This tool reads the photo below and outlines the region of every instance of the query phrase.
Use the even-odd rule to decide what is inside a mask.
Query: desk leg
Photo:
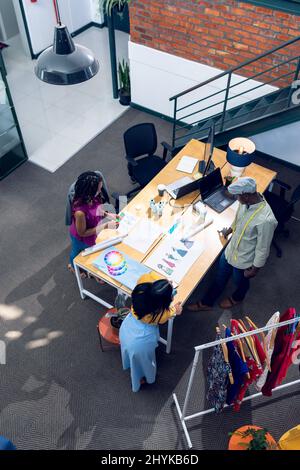
[[[166,346],[166,353],[169,354],[171,350],[172,337],[173,327],[174,317],[168,320],[167,339],[167,340],[161,337],[159,338],[159,342],[160,342]]]
[[[174,317],[168,320],[167,340],[166,354],[167,353],[168,355],[171,351],[172,338],[173,328]]]
[[[74,265],[75,273],[79,289],[81,299],[85,299],[86,296],[83,293],[84,288],[83,287],[82,279],[80,275],[80,270],[77,264],[75,262]]]

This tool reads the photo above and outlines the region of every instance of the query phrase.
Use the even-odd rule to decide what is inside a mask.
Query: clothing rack
[[[294,323],[300,320],[300,316],[296,316],[295,318],[257,329],[244,333],[208,343],[200,345],[195,347],[195,353],[187,389],[183,406],[183,409],[181,410],[176,394],[174,392],[173,397],[177,410],[187,441],[189,448],[192,448],[192,444],[186,424],[186,422],[198,417],[215,412],[214,408],[207,409],[191,415],[186,416],[186,412],[194,379],[194,377],[199,359],[200,352],[203,350],[214,347],[214,346],[240,339],[277,328]],[[300,379],[299,379],[279,386],[273,389],[272,392],[287,388],[300,383]],[[263,394],[259,392],[243,398],[242,402],[257,398]],[[223,407],[225,408],[232,406],[227,404]]]

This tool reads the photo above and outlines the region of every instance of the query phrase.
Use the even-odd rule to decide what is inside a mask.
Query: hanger
[[[240,339],[236,339],[235,341],[237,342],[239,347],[241,356],[244,363],[245,362],[246,364],[246,360],[244,352],[242,343]],[[246,374],[247,378],[250,378],[250,374],[248,371]],[[223,326],[225,330],[227,329],[226,325],[223,324]],[[231,332],[231,336],[235,336],[232,334]]]
[[[221,345],[225,362],[228,364],[229,364],[228,351],[227,346],[225,343],[221,343]],[[231,366],[230,368],[230,372],[228,372],[229,379],[231,384],[234,384],[234,381],[233,376],[231,370]],[[221,336],[221,332],[219,327],[217,325],[216,330],[217,334]]]
[[[269,371],[271,371],[270,362],[267,352],[267,349],[265,336],[263,332],[262,332],[258,334],[261,336],[262,340],[262,344],[263,350],[265,354],[266,360],[266,365]],[[257,325],[247,316],[245,316],[245,318],[248,322],[250,326],[251,326],[255,329],[258,329]]]
[[[254,341],[254,339],[250,336],[245,338],[252,356],[258,365],[261,366],[260,360],[258,355]],[[248,331],[243,321],[241,320],[238,321],[241,330],[244,334],[245,333]]]
[[[248,356],[250,356],[254,358],[254,356],[253,352],[251,348],[252,344],[251,341],[247,338],[243,338],[240,340],[243,347],[243,351],[245,356],[245,352]],[[238,322],[240,321],[234,320],[238,323],[238,327],[240,331],[241,332],[243,333],[247,331],[248,330],[242,328],[244,327]],[[238,332],[237,330],[237,334],[239,334],[239,330]]]

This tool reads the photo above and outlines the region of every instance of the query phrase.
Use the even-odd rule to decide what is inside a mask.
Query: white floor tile
[[[76,116],[80,116],[83,114],[95,105],[95,99],[88,95],[82,93],[78,91],[73,93],[72,91],[56,102],[55,105],[57,107],[71,113]]]
[[[80,147],[79,147],[78,143],[59,135],[56,135],[49,140],[41,147],[30,156],[29,160],[32,162],[37,164],[42,167],[51,172],[55,171],[78,151]]]
[[[43,123],[45,123],[45,113],[48,106],[49,105],[45,106],[43,102],[37,98],[34,97],[34,95],[27,95],[21,99],[17,100],[14,104],[15,104],[15,108],[18,118],[20,122],[30,122],[38,124],[43,126]]]
[[[54,134],[50,132],[50,131],[32,123],[25,123],[22,127],[22,133],[25,143],[26,148],[29,155],[31,155],[40,148],[44,145],[51,139],[53,138]]]

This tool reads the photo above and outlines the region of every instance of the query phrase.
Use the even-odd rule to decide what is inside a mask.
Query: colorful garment
[[[229,361],[232,371],[234,382],[233,384],[228,383],[226,403],[229,405],[233,403],[243,383],[245,374],[249,371],[246,363],[242,359],[239,355],[237,351],[235,345],[233,341],[227,343]],[[231,330],[227,327],[225,337],[231,337]]]
[[[265,337],[265,342],[267,353],[267,357],[270,364],[274,348],[275,340],[272,345],[271,342],[272,337],[275,338],[277,333],[277,329],[273,329],[268,331]],[[261,389],[264,385],[266,381],[269,370],[267,366],[267,364],[263,370],[262,374],[259,378],[256,383],[256,387],[259,392]],[[272,315],[272,316],[267,323],[266,326],[271,326],[277,324],[280,320],[280,314],[281,313],[277,312]]]
[[[222,410],[226,402],[227,393],[228,377],[231,372],[231,368],[230,364],[225,361],[223,351],[220,344],[214,347],[213,352],[208,365],[207,374],[208,386],[207,399],[211,405],[215,408],[215,413],[220,413]],[[217,334],[216,339],[217,341],[221,339],[220,334]]]
[[[261,390],[263,395],[268,396],[272,396],[272,391],[278,384],[279,386],[286,375],[288,369],[292,362],[292,358],[294,351],[292,347],[295,337],[295,331],[294,324],[278,328],[274,346],[274,349],[271,362],[271,371],[268,373],[266,381]],[[280,318],[280,322],[286,321],[292,319],[296,316],[296,310],[293,308],[289,308]]]
[[[250,376],[251,377],[244,376],[244,380],[242,385],[237,395],[233,406],[234,410],[235,411],[239,411],[240,409],[241,404],[250,385],[257,380],[261,376],[262,372],[263,372],[261,367],[257,364],[255,360],[247,356],[246,361],[246,362]]]

